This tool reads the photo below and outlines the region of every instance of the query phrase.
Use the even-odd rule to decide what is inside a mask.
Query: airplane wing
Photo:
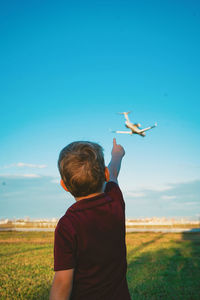
[[[116,133],[128,134],[132,134],[132,131],[113,131]]]
[[[139,133],[142,133],[156,127],[157,125],[157,123],[155,123],[155,125],[145,128],[140,130]]]

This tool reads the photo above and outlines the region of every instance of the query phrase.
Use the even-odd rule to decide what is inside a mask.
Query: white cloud
[[[173,189],[173,187],[168,185],[160,185],[152,187],[147,187],[146,190],[149,190],[158,192],[167,191]]]
[[[31,168],[38,168],[40,169],[45,168],[48,166],[44,164],[35,164],[27,163],[19,162],[17,163],[16,163],[4,166],[4,168],[11,168],[15,167],[20,168],[26,167]]]
[[[0,174],[0,177],[11,178],[40,178],[41,176],[37,174]]]
[[[163,199],[166,200],[176,199],[178,197],[174,195],[164,195],[160,197]]]
[[[24,174],[21,176],[28,178],[26,177],[31,178],[37,178],[42,177],[40,175],[36,174]]]
[[[193,205],[198,205],[199,207],[199,203],[192,201],[190,202],[185,202],[184,205],[190,205],[188,206]]]
[[[59,178],[55,178],[51,180],[51,183],[54,183],[59,184],[60,183],[60,179]]]
[[[138,197],[136,198],[140,197],[144,197],[146,195],[144,194],[146,193],[142,192],[137,191],[139,192],[135,191],[128,191],[124,193],[126,194],[125,195],[128,197]]]
[[[148,196],[149,193],[154,192],[162,192],[167,191],[173,189],[173,187],[168,185],[160,185],[156,186],[147,186],[139,187],[138,189],[134,190],[125,191],[124,194],[128,197],[132,197],[136,198]],[[172,197],[175,198],[175,196]],[[166,197],[165,199],[167,199]]]

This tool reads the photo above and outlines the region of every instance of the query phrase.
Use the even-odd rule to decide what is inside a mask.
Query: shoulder
[[[115,182],[114,181],[110,181],[108,182],[107,183],[105,189],[105,193],[116,192],[121,192],[119,185]]]
[[[72,222],[70,215],[70,213],[68,213],[68,210],[65,215],[61,217],[57,224],[55,231],[55,234],[69,235],[73,235],[75,234],[75,230],[73,225]]]
[[[116,182],[112,181],[109,181],[106,185],[105,189],[105,193],[113,199],[119,200],[123,205],[124,207],[124,202],[123,195],[119,186]]]

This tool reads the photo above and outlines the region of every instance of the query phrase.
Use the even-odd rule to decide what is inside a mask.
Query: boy
[[[59,221],[55,231],[54,256],[54,266],[55,274],[51,290],[50,300],[130,300],[126,277],[126,271],[127,267],[126,258],[125,233],[125,206],[122,194],[119,188],[117,179],[120,169],[122,159],[125,154],[123,147],[117,144],[115,139],[113,139],[112,157],[108,167],[105,167],[103,152],[102,148],[98,144],[89,142],[75,142],[70,144],[61,151],[58,162],[58,166],[61,176],[61,184],[63,188],[71,193],[75,198],[76,202],[68,209],[66,213]]]

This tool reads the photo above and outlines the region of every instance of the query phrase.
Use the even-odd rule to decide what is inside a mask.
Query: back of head
[[[103,150],[101,146],[95,143],[84,141],[80,141],[76,142],[73,142],[61,150],[58,161],[58,166],[61,176],[61,177],[69,191],[74,197],[80,197],[89,195],[94,193],[101,192],[102,187],[105,180],[105,165],[104,161]]]

